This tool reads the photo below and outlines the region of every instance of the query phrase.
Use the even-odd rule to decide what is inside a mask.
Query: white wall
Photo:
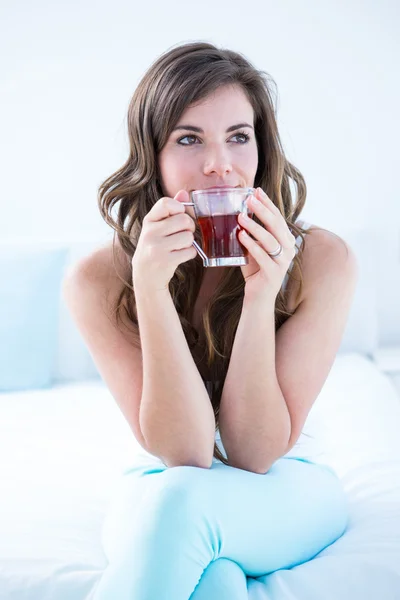
[[[396,0],[365,1],[333,0],[300,2],[296,0],[229,3],[209,1],[188,4],[177,0],[136,3],[131,1],[100,2],[92,0],[59,3],[23,1],[0,8],[2,72],[1,85],[0,144],[2,179],[0,237],[7,239],[15,236],[39,238],[111,237],[112,232],[103,222],[97,210],[97,185],[119,167],[127,156],[126,111],[135,87],[151,62],[171,45],[200,39],[239,51],[274,78],[278,86],[278,122],[287,156],[302,171],[308,186],[308,199],[303,215],[305,219],[338,233],[349,225],[379,228],[388,240],[388,260],[382,262],[382,291],[381,338],[383,343],[400,343],[400,211],[397,185],[400,89],[398,73],[400,5]]]

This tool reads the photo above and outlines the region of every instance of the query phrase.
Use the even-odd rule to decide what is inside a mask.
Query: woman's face
[[[236,85],[222,87],[203,101],[186,109],[159,155],[159,165],[161,173],[163,193],[169,197],[174,197],[181,188],[189,192],[196,189],[203,189],[216,185],[230,185],[236,187],[253,186],[258,164],[258,154],[254,128],[254,111],[242,88]],[[187,207],[188,212],[194,218],[193,208]]]

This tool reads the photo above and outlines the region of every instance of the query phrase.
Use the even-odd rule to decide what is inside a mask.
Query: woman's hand
[[[244,214],[240,213],[238,219],[239,225],[243,228],[239,233],[239,241],[247,248],[249,255],[249,264],[240,267],[245,281],[245,298],[254,299],[259,297],[268,298],[274,303],[281,287],[286,273],[295,254],[295,238],[290,231],[282,214],[261,188],[257,188],[254,195],[247,199],[248,210],[255,214],[260,221],[265,225],[265,229],[250,218],[246,218]],[[267,253],[277,251],[280,243],[284,249],[279,257],[272,257]],[[259,200],[259,204],[254,201],[254,197]],[[247,230],[247,235],[243,230]],[[249,232],[255,239],[248,234]]]
[[[197,252],[193,245],[195,228],[195,223],[189,214],[185,214],[185,207],[182,201],[189,201],[189,196],[187,190],[179,190],[174,198],[170,197],[162,197],[154,204],[144,218],[136,251],[132,259],[132,277],[135,290],[144,285],[155,292],[159,290],[169,292],[169,283],[178,265],[197,256]]]

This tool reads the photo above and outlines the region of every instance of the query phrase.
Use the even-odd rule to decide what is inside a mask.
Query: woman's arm
[[[185,465],[209,468],[212,463],[215,435],[215,418],[211,403],[202,379],[188,347],[171,295],[168,291],[150,292],[135,286],[135,292],[143,359],[143,385],[140,409],[140,428],[151,452],[161,457],[168,467]]]
[[[248,303],[244,301],[241,316],[236,333],[229,365],[222,392],[219,419],[219,427],[222,440],[230,465],[257,473],[265,473],[283,452],[288,442],[290,434],[290,416],[277,378],[275,366],[275,338],[274,307],[273,303],[259,302]]]

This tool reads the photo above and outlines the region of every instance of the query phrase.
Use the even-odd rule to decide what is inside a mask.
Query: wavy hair
[[[293,262],[293,268],[288,271],[288,277],[297,281],[299,286],[295,301],[297,306],[302,293],[303,284],[301,257],[305,241],[304,230],[296,222],[306,202],[306,183],[300,171],[286,159],[278,132],[272,88],[277,86],[267,72],[257,70],[242,54],[226,49],[220,49],[210,43],[190,42],[174,47],[163,54],[151,65],[137,86],[129,105],[127,119],[130,150],[125,164],[102,183],[98,191],[98,206],[103,219],[114,230],[113,247],[114,268],[123,285],[116,304],[113,308],[118,326],[128,322],[134,335],[134,344],[141,348],[132,276],[128,281],[121,277],[115,266],[115,237],[130,262],[136,250],[144,218],[155,203],[164,195],[158,161],[158,156],[182,114],[188,106],[203,99],[225,85],[238,85],[244,90],[253,108],[255,133],[258,149],[258,165],[253,187],[261,187],[278,208],[294,236],[301,236],[303,243]],[[169,288],[188,346],[197,366],[205,359],[214,382],[209,393],[218,430],[220,400],[242,307],[245,283],[240,268],[228,267],[203,312],[204,336],[200,336],[191,323],[195,301],[198,295],[204,273],[203,260],[198,256],[179,265],[169,283]],[[275,332],[294,313],[287,310],[288,292],[281,290],[276,298],[275,309]],[[225,464],[229,464],[215,443],[213,456]],[[201,245],[201,233],[197,224],[193,238]],[[297,198],[293,203],[290,182],[295,185]],[[115,220],[111,211],[118,203]],[[254,214],[254,220],[264,227]]]

